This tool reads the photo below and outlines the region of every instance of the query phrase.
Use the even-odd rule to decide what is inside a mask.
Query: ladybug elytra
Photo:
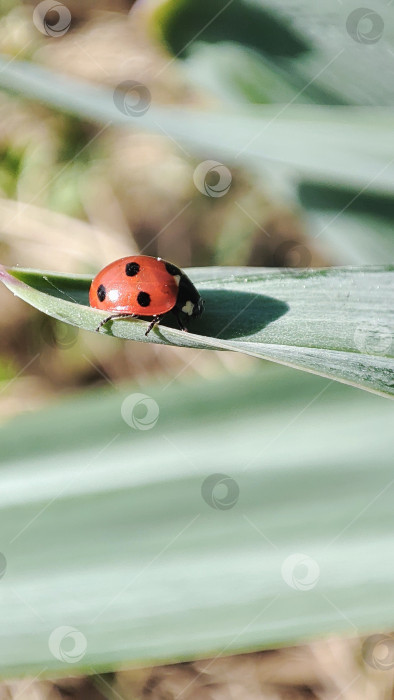
[[[121,258],[104,267],[92,281],[89,293],[90,306],[110,313],[97,327],[97,331],[110,320],[121,317],[131,317],[151,319],[145,336],[156,326],[167,312],[172,311],[177,319],[180,329],[187,331],[182,318],[197,318],[203,313],[204,303],[197,290],[185,273],[173,264],[155,257],[141,255]]]

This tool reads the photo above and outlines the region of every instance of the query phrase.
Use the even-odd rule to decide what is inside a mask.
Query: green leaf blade
[[[150,431],[133,430],[121,417],[122,403],[136,388],[88,393],[30,416],[22,416],[0,429],[2,452],[0,456],[2,548],[9,566],[1,582],[0,673],[10,676],[25,673],[59,674],[118,668],[122,663],[142,665],[278,646],[331,634],[361,634],[394,625],[391,601],[394,582],[394,566],[388,554],[393,546],[392,483],[392,403],[325,380],[275,368],[246,376],[206,381],[190,386],[144,387],[161,411],[156,426]],[[47,644],[52,631],[63,624],[75,627],[87,640],[86,654],[72,663],[55,657]],[[214,509],[201,495],[205,478],[223,472],[238,483],[239,499],[229,510]],[[307,591],[291,587],[282,576],[283,563],[293,553],[303,553],[319,564],[318,578]]]
[[[111,320],[101,331],[125,339],[195,348],[231,350],[274,361],[308,371],[388,396],[394,395],[394,270],[393,266],[334,268],[311,270],[282,270],[258,268],[196,268],[187,271],[207,304],[201,319],[191,322],[189,334],[167,325],[169,317],[146,338],[146,322],[138,319]],[[90,279],[84,276],[72,277],[19,269],[2,272],[3,283],[15,294],[42,311],[86,330],[94,331],[106,313],[87,307]]]

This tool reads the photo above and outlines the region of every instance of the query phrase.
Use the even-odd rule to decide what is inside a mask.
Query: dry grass
[[[345,640],[336,638],[299,647],[227,657],[219,657],[186,663],[79,678],[69,678],[56,681],[25,680],[0,686],[0,700],[61,700],[67,698],[76,700],[310,700],[391,700],[394,696],[394,670],[374,670],[362,660],[362,639]]]

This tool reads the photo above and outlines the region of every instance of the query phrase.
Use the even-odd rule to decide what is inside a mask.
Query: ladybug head
[[[190,317],[200,317],[204,309],[204,302],[198,291],[187,276],[183,273],[180,280],[176,307]]]
[[[192,313],[192,317],[200,317],[203,312],[205,304],[204,300],[200,297],[197,302],[197,303],[194,304]]]

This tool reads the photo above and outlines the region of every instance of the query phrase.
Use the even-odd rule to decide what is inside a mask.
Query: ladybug
[[[174,314],[181,330],[187,331],[181,317],[200,317],[204,308],[204,303],[197,290],[185,273],[175,265],[160,258],[140,255],[121,258],[111,263],[101,270],[92,281],[89,293],[90,306],[110,313],[97,327],[97,331],[110,320],[119,317],[132,317],[150,319],[150,323],[145,334],[147,336],[155,325],[159,323],[165,314],[171,310]]]

